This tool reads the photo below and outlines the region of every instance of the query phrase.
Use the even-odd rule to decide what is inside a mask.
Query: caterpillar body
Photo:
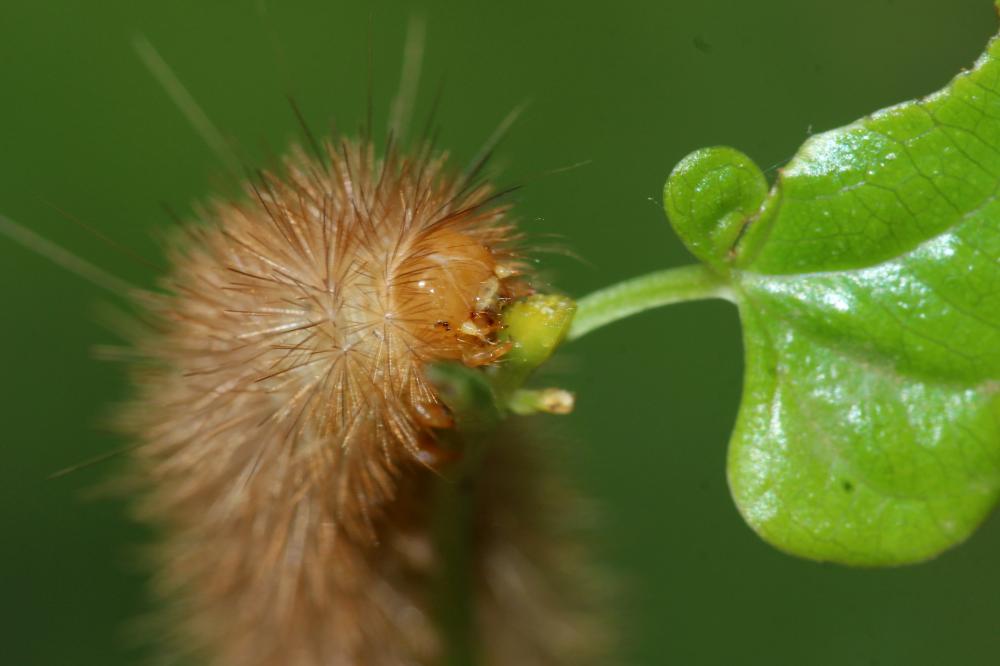
[[[454,176],[445,157],[424,144],[410,157],[391,147],[379,158],[369,141],[328,141],[314,154],[293,148],[281,169],[247,182],[242,201],[216,201],[202,209],[199,222],[182,226],[169,250],[171,269],[158,292],[139,295],[149,325],[134,343],[142,360],[133,369],[137,395],[121,416],[122,429],[139,444],[134,455],[140,515],[163,533],[156,551],[156,588],[164,600],[168,644],[218,666],[296,666],[437,664],[448,649],[433,615],[430,583],[443,564],[431,537],[431,486],[453,452],[439,436],[453,427],[452,417],[423,371],[432,362],[451,361],[473,367],[501,363],[509,345],[498,338],[498,314],[506,303],[532,290],[509,211],[471,174]],[[498,430],[471,483],[473,625],[480,663],[492,665],[583,664],[599,660],[602,629],[586,600],[585,559],[555,519],[563,492],[546,473],[528,436],[509,427]]]

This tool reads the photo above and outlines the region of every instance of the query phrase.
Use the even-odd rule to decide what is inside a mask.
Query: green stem
[[[435,573],[432,588],[435,619],[440,632],[442,653],[438,666],[475,666],[478,662],[478,640],[475,617],[475,549],[476,545],[475,520],[477,480],[487,447],[491,445],[491,433],[502,416],[494,400],[494,392],[482,372],[456,364],[443,363],[427,367],[426,374],[437,390],[439,395],[455,416],[457,428],[442,433],[440,443],[444,449],[459,453],[458,459],[433,476],[432,483],[431,529],[436,558]]]
[[[442,640],[441,666],[473,666],[477,663],[476,634],[475,630],[473,546],[474,542],[473,523],[475,496],[473,492],[474,483],[466,472],[455,478],[439,478],[434,481],[434,494],[433,537],[437,554],[437,580],[435,586],[437,618]]]
[[[608,324],[652,308],[688,301],[718,298],[732,301],[734,297],[728,280],[704,265],[697,264],[663,270],[633,278],[590,294],[577,301],[577,311],[566,340],[575,340],[589,332]]]

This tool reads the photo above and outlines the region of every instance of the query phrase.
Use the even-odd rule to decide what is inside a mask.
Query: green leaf
[[[730,447],[728,470],[732,493],[743,516],[760,535],[779,548],[804,557],[860,565],[890,565],[924,560],[965,539],[995,506],[1000,492],[1000,66],[1000,42],[994,40],[975,67],[932,96],[883,110],[843,128],[812,137],[784,169],[762,203],[755,188],[761,173],[744,156],[726,148],[702,150],[683,161],[666,185],[665,207],[679,234],[694,253],[730,279],[743,323],[746,362],[744,395]],[[732,237],[735,216],[743,233],[726,247],[718,240]]]
[[[767,195],[768,187],[765,177],[749,157],[731,148],[717,147],[696,151],[680,162],[673,171],[664,192],[664,208],[676,231],[695,256],[713,266],[724,269],[730,258],[729,254],[745,224],[747,218],[758,210]]]

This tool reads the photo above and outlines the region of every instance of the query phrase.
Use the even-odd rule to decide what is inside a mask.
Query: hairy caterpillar
[[[381,158],[368,140],[325,143],[314,155],[293,148],[282,169],[248,182],[243,200],[213,202],[201,212],[201,224],[186,224],[170,245],[171,270],[158,291],[134,296],[144,312],[145,330],[135,338],[137,396],[121,418],[121,427],[135,439],[141,514],[165,534],[158,556],[158,589],[168,601],[168,639],[175,649],[217,664],[437,664],[444,649],[429,610],[428,586],[439,565],[430,536],[430,489],[448,457],[462,454],[439,442],[439,432],[451,429],[451,416],[422,374],[427,363],[450,360],[474,367],[501,363],[508,345],[498,339],[498,315],[506,303],[531,291],[507,211],[471,173],[456,175],[428,142],[408,156],[390,143]],[[584,663],[596,657],[600,631],[584,608],[570,601],[581,591],[571,575],[578,557],[560,548],[558,529],[542,511],[552,498],[526,435],[509,429],[498,432],[473,483],[475,611],[483,664]]]
[[[200,645],[221,664],[378,664],[433,663],[441,649],[426,610],[426,585],[433,572],[435,554],[428,539],[428,488],[440,459],[437,430],[451,427],[450,416],[421,370],[430,361],[459,360],[472,367],[495,362],[506,350],[495,338],[496,314],[503,303],[524,291],[504,207],[492,207],[487,190],[449,179],[443,159],[426,153],[410,160],[391,151],[380,161],[365,143],[326,144],[325,163],[294,150],[282,176],[266,174],[241,203],[217,203],[204,216],[208,224],[190,228],[174,250],[164,296],[147,296],[156,331],[137,343],[147,361],[136,374],[140,392],[123,423],[141,444],[137,457],[149,490],[142,515],[165,527],[168,537],[160,557],[160,588],[180,603],[184,641]],[[479,611],[493,622],[481,632],[496,642],[496,656],[485,663],[582,663],[574,644],[590,640],[573,630],[564,638],[541,627],[561,624],[556,608],[534,611],[505,599],[521,586],[526,602],[534,594],[561,599],[535,571],[542,553],[521,552],[520,539],[495,538],[504,522],[526,520],[509,505],[519,498],[502,496],[485,501],[478,511],[508,513],[505,519],[482,520],[483,583],[497,598]],[[520,445],[514,433],[486,463],[480,483],[514,474],[530,487],[531,472],[502,462]],[[531,611],[541,615],[534,623],[519,625]],[[509,622],[522,627],[503,636]]]

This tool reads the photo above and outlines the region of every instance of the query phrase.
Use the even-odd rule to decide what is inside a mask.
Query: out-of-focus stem
[[[433,520],[433,535],[437,556],[437,580],[434,588],[436,596],[437,619],[442,641],[442,655],[441,666],[476,666],[478,659],[474,596],[475,592],[474,551],[475,546],[474,517],[476,500],[474,478],[475,470],[464,464],[456,479],[440,477],[434,480]]]
[[[495,403],[495,393],[484,373],[458,364],[441,363],[427,368],[426,374],[456,419],[456,429],[442,434],[442,443],[455,451],[460,458],[436,475],[432,482],[431,529],[436,558],[436,571],[432,589],[435,618],[442,641],[440,666],[476,666],[479,662],[479,644],[475,616],[475,554],[476,479],[491,433],[503,416]]]

